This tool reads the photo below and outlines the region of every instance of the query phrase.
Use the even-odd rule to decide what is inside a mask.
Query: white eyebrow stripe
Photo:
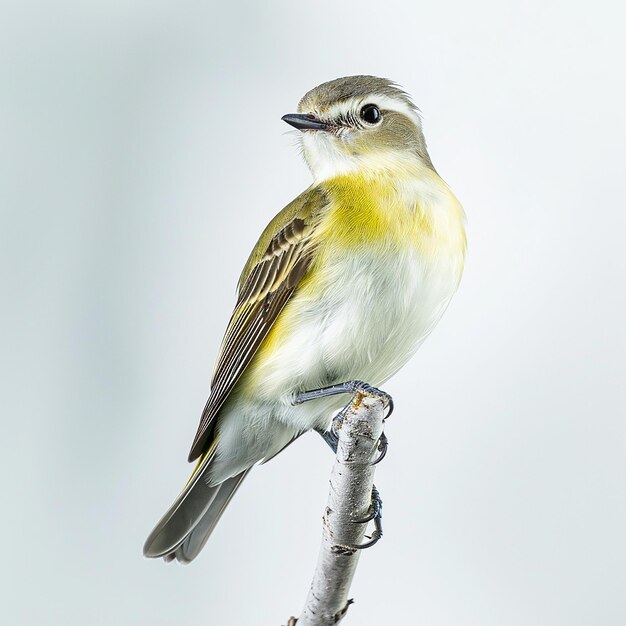
[[[421,118],[417,110],[412,107],[405,101],[380,94],[373,94],[371,95],[345,100],[334,105],[321,115],[322,119],[335,119],[341,117],[348,117],[359,111],[361,107],[367,104],[374,104],[382,110],[394,111],[402,114],[406,116],[414,122],[418,128],[422,128]]]

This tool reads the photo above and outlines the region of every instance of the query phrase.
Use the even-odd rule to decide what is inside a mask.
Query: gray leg
[[[336,455],[338,444],[338,436],[335,430],[331,428],[331,430],[325,431],[321,430],[317,431],[323,439],[333,451]]]
[[[391,415],[394,409],[392,396],[362,381],[352,380],[321,388],[302,392],[296,395],[292,403],[297,405],[308,401],[340,394],[360,392],[369,395],[380,397],[386,403],[388,411],[385,419]]]
[[[344,414],[349,407],[345,407],[333,418],[330,430],[316,430],[335,454],[336,454],[338,445],[339,436],[338,431],[342,426],[344,418]]]

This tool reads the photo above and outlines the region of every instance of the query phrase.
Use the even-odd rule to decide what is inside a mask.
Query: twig
[[[349,409],[345,413],[343,424],[340,430],[336,459],[331,473],[328,503],[323,518],[322,541],[315,572],[302,614],[297,620],[291,616],[287,626],[320,626],[337,625],[345,615],[352,600],[348,600],[348,594],[361,551],[351,547],[362,543],[367,524],[354,522],[367,516],[370,506],[375,467],[372,463],[377,451],[377,446],[383,427],[384,405],[382,399],[357,392]]]

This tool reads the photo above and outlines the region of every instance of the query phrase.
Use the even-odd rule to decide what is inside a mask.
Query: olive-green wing
[[[265,230],[250,257],[240,279],[238,299],[224,337],[211,383],[211,392],[203,412],[189,455],[189,461],[195,460],[208,448],[212,439],[215,418],[230,393],[308,269],[313,258],[315,248],[311,240],[320,214],[326,204],[325,198],[320,188],[312,188],[305,192],[275,217]]]

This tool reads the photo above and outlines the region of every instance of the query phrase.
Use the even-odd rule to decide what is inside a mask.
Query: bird
[[[303,156],[313,176],[313,184],[270,220],[246,262],[238,282],[237,299],[216,360],[209,395],[187,460],[197,463],[185,487],[145,541],[144,556],[189,563],[199,554],[234,494],[253,467],[272,458],[301,435],[312,430],[327,434],[333,418],[347,402],[340,394],[352,391],[360,380],[366,388],[378,388],[406,364],[439,321],[460,284],[466,256],[465,212],[454,194],[435,169],[426,147],[420,112],[409,95],[396,82],[375,76],[359,75],[335,79],[316,86],[302,97],[295,112],[281,118],[297,131]]]

